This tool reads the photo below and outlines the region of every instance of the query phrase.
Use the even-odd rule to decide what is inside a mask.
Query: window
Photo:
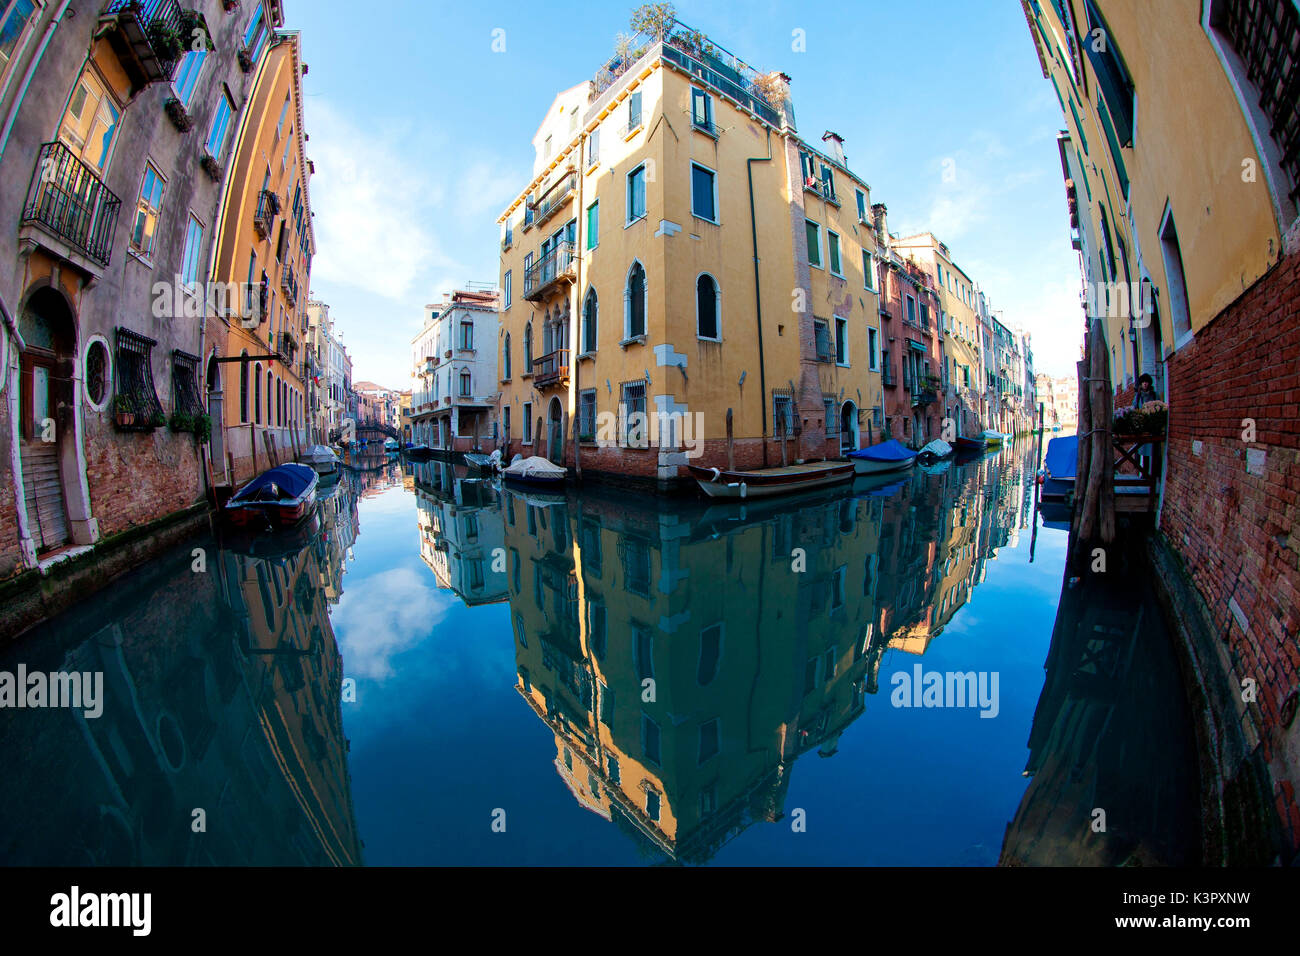
[[[245,349],[241,352],[240,373],[240,423],[246,423],[249,419],[248,403],[249,399],[249,379],[248,354]]]
[[[463,370],[460,375],[460,397],[469,397],[472,395],[471,384],[471,373],[467,370]]]
[[[835,352],[837,364],[844,365],[848,365],[847,319],[835,317]]]
[[[643,267],[635,260],[629,272],[625,292],[625,340],[629,340],[646,334],[647,293],[646,277]]]
[[[697,670],[697,682],[702,686],[706,686],[714,680],[719,670],[722,648],[723,626],[721,622],[702,629],[700,636],[700,652]]]
[[[1180,245],[1172,210],[1167,207],[1160,226],[1161,251],[1170,301],[1170,311],[1174,334],[1175,344],[1179,344],[1179,340],[1191,333],[1189,302]]]
[[[71,99],[59,131],[59,139],[100,175],[105,172],[111,157],[121,111],[91,68],[87,66],[80,79]]]
[[[833,360],[833,353],[831,341],[829,324],[823,319],[814,319],[814,341],[817,361],[827,363]]]
[[[1134,91],[1129,72],[1125,66],[1114,36],[1101,16],[1093,0],[1083,0],[1090,34],[1098,30],[1103,31],[1105,42],[1093,42],[1091,38],[1081,38],[1081,42],[1094,69],[1102,95],[1109,106],[1120,145],[1131,146],[1133,139],[1133,121],[1135,109]]]
[[[599,241],[599,201],[596,201],[587,207],[586,236],[586,248],[589,250],[597,248]]]
[[[191,214],[188,223],[181,270],[182,281],[198,294],[198,280],[200,251],[203,235],[203,227],[199,220]]]
[[[596,165],[599,161],[599,135],[600,131],[599,127],[591,132],[588,139],[588,158],[587,162],[588,168]]]
[[[703,763],[717,755],[719,748],[719,724],[718,719],[714,718],[700,725],[699,732],[699,763]]]
[[[525,326],[524,349],[525,374],[531,374],[533,361],[533,335],[531,321]]]
[[[875,279],[875,265],[874,258],[870,252],[863,250],[862,254],[862,258],[864,277],[864,288],[869,291],[876,292]]]
[[[936,267],[939,287],[943,287],[945,281],[943,267],[941,263],[936,263]]]
[[[906,296],[906,309],[907,307],[906,317],[909,322],[913,324],[917,324],[917,307],[916,299],[910,294]]]
[[[192,97],[200,73],[208,52],[206,48],[199,50],[188,50],[182,58],[176,70],[172,83],[176,97],[183,105],[188,106]]]
[[[878,331],[874,328],[868,328],[869,366],[871,371],[875,371],[879,370],[878,355]]]
[[[504,308],[507,309],[512,305],[512,270],[508,270],[505,274],[503,283],[504,289]]]
[[[641,219],[646,216],[645,173],[645,166],[641,165],[629,173],[627,179],[627,222],[630,224]]]
[[[553,149],[552,142],[553,137],[549,134],[545,139],[543,153],[544,159],[549,160],[552,154]]]
[[[642,92],[638,90],[631,93],[628,99],[628,124],[627,131],[630,133],[642,125]]]
[[[773,393],[773,435],[778,438],[789,437],[793,434],[793,398],[791,394]]]
[[[268,36],[267,22],[264,13],[263,7],[259,4],[250,21],[243,38],[243,44],[253,61],[256,61]]]
[[[152,255],[158,218],[165,184],[153,164],[147,163],[142,180],[136,214],[130,238],[131,247],[137,252],[146,257]]]
[[[534,254],[530,252],[525,255],[524,264],[524,295],[527,296],[535,283],[536,279],[533,268],[534,260]]]
[[[291,149],[294,139],[294,129],[291,125],[288,135],[285,140],[284,146],[281,157],[280,165],[282,170],[286,167]]]
[[[810,266],[820,268],[822,264],[822,259],[820,237],[820,227],[818,223],[808,220],[806,224],[806,231],[808,251],[808,261]]]
[[[646,384],[644,380],[621,383],[621,406],[622,420],[621,436],[625,447],[646,447],[648,442],[646,418]]]
[[[586,353],[593,353],[597,350],[598,336],[598,299],[594,288],[589,288],[584,301],[582,323],[582,350]]]
[[[117,350],[116,361],[117,377],[115,393],[118,398],[124,399],[141,424],[147,423],[156,415],[162,414],[162,408],[157,396],[152,375],[151,354],[156,341],[120,326],[116,331]],[[37,408],[33,416],[39,420],[45,417]]]
[[[701,338],[715,340],[720,339],[719,318],[720,296],[716,281],[709,274],[705,273],[698,276],[696,294],[697,318],[697,335]]]
[[[646,789],[646,813],[648,818],[653,822],[658,822],[660,818],[661,802],[661,795],[658,791],[651,789]],[[658,729],[656,724],[656,741],[655,746],[657,755],[658,739]],[[658,764],[658,757],[656,756],[653,761]]]
[[[253,393],[254,421],[255,424],[261,424],[262,420],[262,383],[261,364],[256,362],[253,373],[254,379],[254,395]]]
[[[596,405],[596,389],[588,389],[579,393],[578,423],[579,441],[594,441],[595,435]]]
[[[920,325],[923,331],[928,331],[929,327],[929,306],[923,302],[920,305]]]
[[[833,173],[831,167],[823,163],[820,168],[821,193],[829,201],[836,202],[836,196],[833,177]]]
[[[527,402],[523,404],[523,413],[524,417],[523,428],[523,440],[524,444],[531,444],[533,440],[532,433],[532,402]]]
[[[838,234],[828,230],[828,245],[830,272],[834,275],[842,277],[843,273],[842,267],[840,247],[840,238]]]
[[[863,223],[869,223],[866,202],[866,194],[861,190],[855,190],[858,216],[859,221]]]
[[[717,223],[716,176],[713,171],[693,162],[691,166],[692,184],[692,212],[694,216],[713,223]]]
[[[462,321],[460,324],[460,340],[459,349],[471,351],[474,349],[474,325],[472,321]]]
[[[649,630],[639,625],[633,625],[633,649],[635,673],[638,681],[642,681],[654,678],[653,657],[653,636]],[[628,539],[629,543],[635,539]]]
[[[207,152],[212,156],[219,159],[224,150],[228,128],[234,111],[233,103],[228,92],[223,88],[212,123],[206,145]]]
[[[510,439],[511,431],[511,408],[506,405],[503,409],[502,429],[503,427],[503,438],[507,443]],[[507,511],[513,526],[513,507]]]
[[[713,108],[712,97],[703,90],[693,87],[691,91],[692,101],[691,105],[692,121],[694,126],[710,133],[714,132],[713,121]]]

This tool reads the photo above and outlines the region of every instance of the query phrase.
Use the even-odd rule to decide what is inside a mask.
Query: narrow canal
[[[0,672],[102,674],[102,692],[79,708],[0,709],[0,862],[8,864],[777,864],[954,865],[1195,862],[1199,849],[1196,760],[1173,654],[1140,583],[1118,581],[1115,595],[1062,594],[1066,530],[1034,522],[1035,448],[1027,442],[973,461],[784,500],[717,506],[588,488],[563,495],[520,493],[439,462],[347,472],[295,536],[247,541],[196,537],[0,651]]]

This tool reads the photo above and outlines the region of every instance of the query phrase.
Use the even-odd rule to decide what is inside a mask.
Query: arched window
[[[247,360],[248,354],[246,350],[241,352],[240,375],[240,423],[246,423],[249,419],[249,370]]]
[[[262,385],[261,364],[257,363],[254,369],[254,419],[256,424],[261,424],[262,420]]]
[[[273,422],[274,398],[274,377],[269,367],[266,374],[266,422],[269,427]]]
[[[597,351],[598,329],[598,297],[593,287],[589,289],[584,301],[583,316],[582,347],[584,352],[591,353]]]
[[[533,356],[533,334],[531,321],[525,326],[524,351],[524,358],[526,374],[531,374],[532,370]]]
[[[707,273],[702,273],[697,280],[696,294],[697,318],[697,334],[701,339],[720,339],[719,318],[720,296],[717,284],[713,277]]]
[[[503,353],[502,358],[503,378],[508,379],[511,377],[511,337],[509,333],[506,333],[504,338]]]
[[[629,271],[625,292],[625,340],[646,334],[647,289],[645,271],[639,261],[634,261]]]

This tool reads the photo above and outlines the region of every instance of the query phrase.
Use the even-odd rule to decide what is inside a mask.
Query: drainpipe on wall
[[[756,162],[772,162],[770,128],[767,133],[768,156],[750,158],[746,159],[747,169],[753,255],[755,301],[760,382],[760,392],[762,420],[761,444],[763,464],[768,465],[767,442],[767,424],[766,385],[759,272],[759,258],[758,253],[752,164]]]

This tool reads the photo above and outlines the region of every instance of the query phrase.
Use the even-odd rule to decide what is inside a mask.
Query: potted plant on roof
[[[135,414],[129,399],[124,394],[118,394],[113,398],[112,407],[115,425],[120,428],[129,428],[135,424]]]
[[[676,21],[675,9],[672,3],[665,2],[647,3],[634,10],[630,18],[630,26],[634,33],[645,33],[659,41],[666,39]]]

